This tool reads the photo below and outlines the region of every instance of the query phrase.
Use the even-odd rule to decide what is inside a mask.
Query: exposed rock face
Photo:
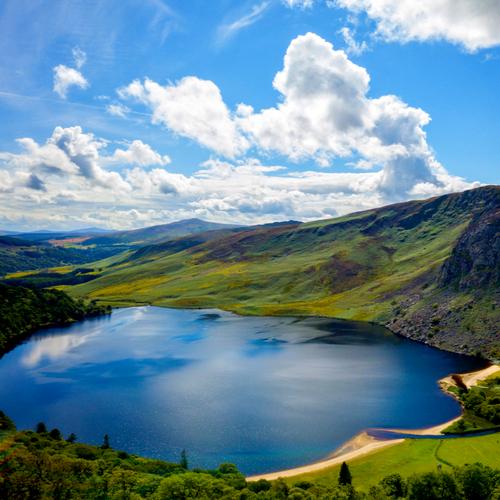
[[[386,326],[398,334],[445,349],[466,354],[480,354],[494,360],[500,359],[500,292],[500,190],[497,186],[465,193],[454,202],[462,204],[467,203],[473,204],[472,217],[470,222],[458,239],[450,255],[443,264],[438,274],[435,287],[431,287],[429,291],[422,288],[413,290],[404,301],[400,303]]]
[[[451,255],[444,264],[439,279],[439,285],[443,287],[452,286],[459,290],[472,290],[487,287],[498,287],[500,283],[500,207],[487,212],[476,215],[459,239]]]

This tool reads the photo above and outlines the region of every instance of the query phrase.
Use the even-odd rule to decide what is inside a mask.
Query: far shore
[[[362,431],[338,448],[327,458],[311,464],[280,471],[250,476],[245,479],[249,481],[256,481],[261,479],[274,480],[281,478],[292,477],[307,473],[319,471],[375,452],[382,449],[404,442],[405,438],[383,439],[371,435],[366,431]],[[441,424],[426,428],[414,429],[373,429],[398,434],[421,436],[440,436],[445,429],[461,418],[461,415]],[[494,364],[477,371],[459,374],[464,384],[469,388],[492,375],[500,370],[500,365]],[[447,389],[455,384],[451,374],[438,382],[442,390],[452,395]]]

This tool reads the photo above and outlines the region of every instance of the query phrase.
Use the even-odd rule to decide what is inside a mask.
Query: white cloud
[[[88,88],[89,84],[83,75],[77,70],[73,68],[70,68],[64,65],[58,65],[53,68],[54,76],[53,91],[57,93],[61,98],[65,99],[70,88],[74,86],[84,89]]]
[[[137,80],[118,91],[120,97],[135,99],[144,104],[152,111],[152,123],[162,124],[177,134],[192,139],[224,156],[233,157],[242,153],[249,147],[248,141],[239,133],[228,109],[223,100],[219,89],[212,81],[202,80],[193,76],[189,76],[182,79],[177,83],[163,86],[149,79],[145,79],[143,83]]]
[[[86,53],[81,49],[78,47],[74,47],[72,50],[72,54],[76,68],[79,69],[86,63],[87,57]]]
[[[382,172],[377,181],[377,189],[392,199],[404,199],[418,183],[430,183],[437,187],[442,185],[436,174],[437,163],[427,142],[424,128],[430,121],[429,115],[421,109],[411,107],[395,96],[388,95],[373,99],[367,96],[370,78],[365,69],[349,60],[345,52],[341,50],[335,50],[331,44],[312,32],[293,40],[285,55],[283,69],[276,74],[273,85],[283,96],[282,101],[275,107],[265,109],[237,118],[238,124],[261,150],[277,152],[297,161],[312,158],[321,166],[326,166],[336,158],[358,156],[357,166],[364,168],[382,166]]]
[[[134,142],[126,149],[120,149],[109,155],[105,155],[106,141],[82,131],[80,127],[57,128],[45,144],[39,145],[31,139],[22,139],[24,151],[20,153],[0,152],[0,220],[9,221],[10,228],[23,223],[32,227],[67,227],[95,225],[119,228],[135,227],[194,217],[230,222],[251,223],[290,219],[308,220],[329,217],[382,205],[392,200],[395,176],[406,176],[402,182],[410,191],[411,197],[423,197],[478,186],[450,175],[437,164],[433,174],[440,182],[419,173],[419,166],[394,174],[392,163],[377,172],[343,173],[320,171],[290,171],[280,165],[263,165],[256,158],[229,162],[214,159],[205,162],[190,176],[161,168],[145,169],[160,157],[150,147],[139,141]],[[127,170],[116,163],[120,156],[133,167]],[[120,171],[110,170],[116,164]]]
[[[304,9],[305,8],[309,8],[313,6],[315,0],[282,0],[285,5],[291,8],[300,8]]]
[[[106,106],[106,110],[110,115],[125,118],[130,111],[130,109],[126,106],[120,103],[116,103],[114,104],[110,104]]]
[[[413,41],[444,40],[452,43],[461,45],[471,52],[500,45],[500,3],[496,0],[343,0],[335,0],[335,5],[349,9],[354,12],[364,12],[377,23],[377,34],[387,40],[404,42]]]
[[[368,97],[370,78],[366,69],[352,62],[343,50],[336,50],[333,45],[316,34],[309,33],[293,39],[286,52],[282,70],[275,75],[273,86],[283,96],[274,107],[257,110],[247,104],[240,103],[233,114],[226,106],[218,88],[213,82],[188,76],[175,84],[163,86],[148,79],[143,82],[136,80],[118,92],[122,98],[134,98],[150,107],[153,113],[153,122],[163,124],[176,133],[190,138],[220,154],[230,158],[238,157],[254,148],[266,155],[277,153],[297,162],[312,159],[324,168],[340,157],[362,169],[379,169],[376,177],[372,177],[372,188],[388,201],[406,199],[415,192],[416,186],[433,186],[437,192],[450,186],[446,171],[437,161],[427,141],[425,129],[431,118],[423,109],[410,106],[394,95],[386,95],[376,98]]]
[[[275,75],[273,86],[281,95],[274,106],[260,110],[240,102],[232,112],[226,105],[216,84],[193,76],[163,86],[149,79],[135,81],[118,91],[120,98],[140,102],[152,111],[152,121],[180,135],[191,139],[223,156],[233,158],[230,162],[215,158],[204,162],[191,176],[176,172],[167,155],[162,155],[140,140],[135,140],[110,152],[110,142],[78,127],[56,127],[46,142],[40,143],[31,138],[20,138],[21,153],[0,152],[0,218],[13,225],[22,218],[32,226],[45,222],[57,226],[98,225],[124,228],[194,217],[231,222],[252,223],[288,219],[318,219],[382,205],[393,201],[463,190],[479,185],[449,174],[437,160],[427,141],[425,129],[431,118],[424,110],[409,105],[395,95],[369,96],[370,77],[366,69],[350,61],[346,53],[315,34],[309,33],[293,40],[286,51],[282,69]],[[341,158],[359,168],[358,172],[330,172],[323,169],[290,171],[278,164],[263,165],[260,160],[241,157],[250,152],[271,158],[276,153],[296,161],[313,159],[323,167]]]
[[[343,38],[346,45],[346,51],[348,54],[359,55],[368,49],[368,45],[365,41],[357,42],[353,35],[352,30],[348,27],[342,27],[339,31]]]
[[[253,5],[250,11],[239,18],[229,23],[220,25],[218,29],[217,28],[216,40],[219,45],[223,43],[235,35],[240,31],[245,28],[252,25],[260,19],[269,6],[269,1],[264,1],[260,3]]]
[[[145,167],[153,165],[161,165],[163,166],[168,164],[172,161],[168,155],[161,155],[155,151],[148,145],[139,140],[133,140],[126,150],[120,149],[116,149],[111,157],[106,160],[114,163],[118,163],[132,165],[136,165],[141,167]]]
[[[109,171],[102,167],[101,150],[106,147],[107,142],[97,138],[91,133],[84,133],[79,126],[65,128],[56,126],[51,136],[44,144],[40,145],[31,138],[24,138],[17,140],[24,150],[21,154],[5,153],[0,153],[0,161],[6,163],[19,175],[27,177],[26,186],[32,189],[37,189],[46,184],[62,184],[66,189],[70,186],[60,180],[64,177],[78,184],[77,188],[81,189],[81,181],[87,181],[89,186],[118,190],[128,191],[130,187],[117,172]]]

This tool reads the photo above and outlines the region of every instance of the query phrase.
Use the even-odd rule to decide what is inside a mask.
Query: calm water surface
[[[15,420],[19,428],[32,428],[39,420],[61,429],[65,435],[75,431],[80,441],[101,444],[103,434],[109,433],[113,447],[148,456],[177,461],[181,450],[186,448],[192,466],[213,467],[224,461],[236,463],[244,473],[258,473],[301,465],[322,458],[359,431],[368,427],[421,427],[439,423],[460,413],[457,403],[439,390],[436,381],[447,374],[481,368],[482,364],[475,360],[437,350],[394,336],[381,327],[335,320],[255,317],[242,317],[219,311],[176,310],[152,307],[118,309],[110,317],[90,320],[64,328],[46,330],[0,359],[0,407]]]

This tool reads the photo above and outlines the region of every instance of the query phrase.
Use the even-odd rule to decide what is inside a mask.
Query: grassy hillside
[[[105,258],[125,249],[122,248],[99,247],[71,246],[65,247],[55,246],[47,242],[36,242],[9,236],[0,236],[0,277],[9,273],[67,265],[79,264]]]
[[[499,264],[497,248],[499,244],[498,232],[500,188],[491,186],[421,201],[407,202],[334,219],[301,224],[296,223],[267,227],[257,227],[229,234],[199,244],[180,239],[172,246],[150,246],[147,252],[139,252],[104,268],[97,279],[68,289],[76,297],[90,297],[111,305],[152,304],[179,307],[219,307],[240,313],[271,315],[279,314],[320,315],[384,323],[397,332],[447,349],[470,353],[480,352],[492,358],[500,356],[497,307],[498,299]],[[470,263],[465,266],[456,265],[461,259]]]
[[[236,226],[209,222],[197,219],[190,219],[128,231],[97,231],[93,229],[70,232],[48,232],[24,233],[14,236],[0,236],[0,277],[14,273],[30,270],[45,270],[54,267],[87,263],[107,258],[120,253],[155,243],[162,243],[191,235],[211,232],[216,230],[220,232],[236,230]],[[36,286],[50,286],[55,283],[49,271],[49,276],[39,276],[43,278],[29,283]],[[87,279],[66,279],[66,283],[75,284]],[[25,283],[16,281],[11,284],[23,284]]]

